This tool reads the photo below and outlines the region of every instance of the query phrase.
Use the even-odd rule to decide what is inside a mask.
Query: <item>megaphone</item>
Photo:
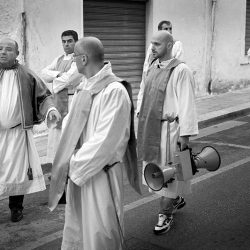
[[[192,149],[189,148],[185,150],[180,152],[176,152],[174,156],[174,163],[166,165],[163,169],[154,163],[149,163],[145,166],[144,173],[144,177],[147,184],[152,190],[157,191],[161,190],[163,187],[167,187],[168,183],[170,183],[174,177],[179,181],[186,181],[192,179],[194,174],[201,168],[205,169],[209,171],[216,171],[220,167],[221,161],[220,155],[216,149],[210,146],[207,146],[202,149],[200,153],[196,154],[192,154]]]
[[[196,154],[191,154],[191,161],[193,161],[192,164],[193,165],[197,168],[195,169],[203,168],[209,171],[215,171],[219,168],[221,163],[221,159],[219,154],[217,150],[214,147],[210,146],[205,146],[201,151],[201,152],[195,155]]]

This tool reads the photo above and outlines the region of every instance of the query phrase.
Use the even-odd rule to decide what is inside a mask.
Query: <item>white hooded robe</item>
[[[117,211],[121,226],[123,230],[123,170],[122,172],[123,165],[119,163],[113,166],[109,171],[114,196],[116,211],[113,203],[109,186],[107,175],[103,170],[104,165],[121,162],[126,149],[128,140],[130,135],[130,117],[131,103],[127,92],[121,83],[115,82],[109,85],[94,97],[93,102],[87,123],[82,134],[82,146],[72,157],[70,161],[69,178],[67,189],[67,202],[65,212],[65,223],[63,235],[62,249],[75,250],[117,250],[122,249],[122,240],[116,215]],[[109,63],[102,70],[79,86],[87,89],[97,82],[101,75],[111,71],[111,67]],[[73,107],[74,99],[73,97],[71,109]],[[66,115],[64,123],[68,119]]]
[[[178,151],[177,143],[179,136],[193,136],[198,134],[198,124],[195,100],[195,93],[194,91],[195,83],[193,75],[191,71],[185,63],[180,63],[173,71],[168,82],[166,89],[162,117],[163,119],[168,116],[173,117],[178,117],[178,122],[176,121],[170,123],[170,161],[174,162],[174,153]],[[187,194],[191,192],[190,181],[175,181],[167,186],[169,188],[163,188],[155,193],[170,198],[175,198],[179,195]],[[167,126],[168,122],[162,122],[161,135],[161,162],[158,163],[164,168],[166,166],[167,144]],[[153,65],[163,68],[167,67],[170,61],[170,60]],[[144,92],[144,84],[143,84],[140,91]],[[144,177],[143,178],[143,184],[146,184]],[[136,110],[140,110],[140,106],[138,106]],[[144,166],[147,164],[144,161]]]

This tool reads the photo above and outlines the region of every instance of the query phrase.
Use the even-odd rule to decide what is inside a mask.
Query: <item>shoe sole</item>
[[[167,233],[170,229],[173,223],[173,221],[172,221],[169,226],[170,227],[165,228],[167,229],[159,230],[153,230],[154,234],[159,235]]]

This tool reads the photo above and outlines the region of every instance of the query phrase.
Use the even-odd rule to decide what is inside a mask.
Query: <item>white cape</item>
[[[122,241],[108,182],[107,174],[102,169],[107,164],[111,164],[118,161],[121,161],[126,149],[130,131],[130,116],[131,104],[126,90],[119,82],[114,82],[97,94],[94,98],[88,121],[82,134],[82,147],[72,157],[70,162],[69,177],[70,177],[67,188],[67,202],[65,212],[65,223],[63,235],[62,249],[66,249],[71,250],[75,249],[102,250],[117,250],[122,249]],[[123,169],[123,165],[119,163],[109,170],[114,196],[116,210],[121,224],[121,228],[123,228]],[[80,86],[87,89],[92,84],[98,81],[98,74],[103,74],[107,70],[111,70],[110,65],[107,65],[96,75]],[[72,108],[74,101],[74,97],[72,103]],[[67,116],[64,122],[66,123]]]
[[[0,81],[0,196],[21,195],[41,191],[46,189],[45,183],[40,163],[40,159],[34,142],[32,130],[27,130],[27,139],[26,137],[26,133],[21,126],[13,127],[21,123],[21,112],[17,80],[17,74],[15,70],[5,71]],[[33,180],[28,180],[27,171],[28,171],[29,163],[33,172]]]

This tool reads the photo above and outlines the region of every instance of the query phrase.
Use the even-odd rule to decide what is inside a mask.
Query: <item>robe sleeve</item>
[[[72,62],[70,69],[66,72],[62,73],[62,75],[61,76],[54,79],[53,82],[52,86],[54,94],[55,93],[57,93],[63,89],[72,86],[69,84],[72,84],[73,86],[74,81],[69,81],[71,77],[75,74],[77,74],[78,70],[77,71],[76,63],[74,62]],[[80,82],[79,80],[78,84]]]
[[[35,84],[34,87],[35,88],[34,93],[35,97],[34,95],[33,107],[36,111],[36,113],[39,119],[43,119],[43,121],[48,113],[49,109],[54,108],[55,108],[55,106],[52,99],[51,93],[41,79],[36,76],[33,75]]]
[[[136,114],[137,115],[139,114],[142,102],[143,96],[145,85],[144,81],[145,83],[144,77],[145,79],[145,72],[143,72],[142,76],[142,80],[140,85],[140,89],[137,97],[137,101]]]
[[[150,44],[147,50],[145,59],[143,67],[143,72],[147,72],[147,71],[149,67],[152,55],[151,56],[152,50],[152,44]]]
[[[84,75],[78,72],[78,70],[74,72],[70,77],[68,81],[69,86],[73,86],[71,87],[75,88],[82,82],[85,77]]]
[[[46,67],[41,71],[41,75],[42,79],[48,83],[52,82],[60,72],[56,70],[56,65],[59,57],[58,57],[54,59],[51,64]]]
[[[183,45],[182,44],[180,41],[176,41],[174,44],[172,51],[172,56],[182,61],[184,57]]]
[[[127,95],[126,90],[119,88],[115,88],[104,93],[101,100],[100,111],[94,134],[89,139],[83,143],[82,147],[71,157],[69,175],[74,183],[80,186],[84,185],[88,180],[102,170],[105,165],[112,164],[118,148],[122,145],[126,145],[129,137],[131,104]],[[125,147],[124,152],[125,154]]]
[[[142,79],[140,84],[140,88],[137,98],[136,115],[138,115],[139,114],[142,101],[144,91],[145,83],[144,85],[145,81],[145,76],[148,70],[150,63],[150,58],[152,46],[152,44],[151,43],[147,50],[145,59],[143,67]]]
[[[50,111],[57,110],[55,107],[50,107],[52,108],[49,108],[46,114],[45,119],[44,121],[47,127],[50,128],[55,128],[57,126],[56,122],[52,121],[51,122],[48,118],[48,115]]]
[[[198,123],[195,103],[194,84],[194,79],[191,70],[185,66],[184,67],[183,66],[178,74],[176,89],[176,91],[178,106],[178,114],[180,130],[180,136],[197,135],[198,133]]]

